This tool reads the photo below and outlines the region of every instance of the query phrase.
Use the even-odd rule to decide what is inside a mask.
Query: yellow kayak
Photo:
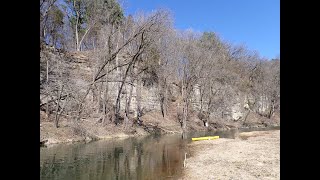
[[[206,136],[208,137],[204,137],[192,138],[192,141],[205,140],[210,140],[217,139],[220,137],[218,136]]]

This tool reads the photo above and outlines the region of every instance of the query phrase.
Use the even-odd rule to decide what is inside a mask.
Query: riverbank
[[[236,139],[224,139],[224,138],[208,141],[196,141],[188,145],[189,152],[187,156],[186,165],[182,179],[198,179],[196,180],[209,179],[280,179],[280,130],[275,130],[271,131],[259,131],[239,133]]]
[[[54,144],[67,143],[71,143],[84,141],[88,142],[96,140],[104,139],[119,138],[126,138],[134,136],[142,136],[150,134],[141,128],[128,128],[126,129],[122,126],[109,125],[105,126],[100,125],[100,126],[92,122],[88,121],[83,121],[78,124],[70,123],[66,121],[62,121],[59,128],[56,128],[52,122],[42,122],[40,126],[40,144],[49,145]]]
[[[59,123],[59,128],[55,128],[53,121],[46,121],[44,113],[40,114],[42,120],[40,124],[40,144],[47,145],[63,143],[71,143],[83,141],[89,142],[95,140],[117,138],[122,138],[122,139],[135,136],[143,136],[150,135],[150,133],[159,133],[163,134],[172,133],[182,133],[181,127],[179,123],[175,121],[170,117],[163,118],[159,113],[155,112],[156,113],[149,113],[142,117],[143,122],[143,126],[139,126],[135,124],[131,124],[127,125],[122,124],[116,125],[112,122],[107,122],[104,124],[100,121],[94,118],[88,119],[81,119],[79,122],[75,123],[72,120],[62,117]]]
[[[42,121],[40,125],[40,143],[45,145],[63,143],[70,143],[82,141],[90,141],[102,139],[119,138],[126,138],[134,136],[144,136],[152,133],[169,134],[182,133],[182,129],[180,124],[174,116],[167,116],[163,118],[160,112],[153,112],[145,114],[142,118],[143,122],[143,126],[131,125],[125,126],[123,123],[117,126],[111,122],[103,125],[98,119],[83,119],[76,123],[63,117],[59,122],[59,128],[55,127],[53,122],[45,121],[44,115],[42,113]],[[226,121],[218,120],[210,122],[208,127],[204,126],[202,121],[194,116],[192,116],[187,124],[187,131],[196,131],[219,130],[227,130],[247,127],[250,128],[259,128],[275,126],[280,126],[280,118],[274,116],[272,119],[262,118],[254,114],[252,114],[247,117],[246,122],[240,121]]]

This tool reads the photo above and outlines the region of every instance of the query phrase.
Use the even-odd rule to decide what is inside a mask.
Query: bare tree
[[[70,117],[78,122],[83,118],[99,118],[98,122],[106,125],[109,120],[118,125],[123,118],[127,128],[132,117],[131,113],[135,110],[138,123],[142,124],[141,118],[145,112],[143,93],[151,87],[155,88],[160,111],[163,118],[169,113],[172,115],[176,108],[167,108],[178,105],[183,130],[187,130],[189,118],[197,113],[199,118],[207,125],[209,120],[215,118],[226,120],[230,119],[234,106],[240,104],[240,111],[260,113],[260,115],[270,118],[274,112],[280,110],[280,65],[279,60],[266,61],[256,53],[248,50],[244,45],[235,45],[223,41],[213,32],[196,33],[189,30],[181,32],[173,28],[173,23],[169,11],[160,10],[147,14],[138,14],[125,17],[117,0],[99,0],[95,1],[83,0],[65,0],[66,4],[65,9],[60,1],[50,0],[40,0],[41,22],[41,38],[48,44],[54,46],[50,48],[43,44],[40,50],[41,59],[40,64],[40,109],[45,110],[47,115],[54,114],[54,124],[59,128],[59,120],[62,116]],[[67,52],[57,51],[58,47],[64,48],[70,38],[76,51],[72,52],[65,48]],[[173,84],[181,90],[174,95]],[[136,99],[136,107],[132,108],[134,96]],[[243,109],[243,103],[248,103],[250,107]],[[242,99],[251,99],[246,102]]]

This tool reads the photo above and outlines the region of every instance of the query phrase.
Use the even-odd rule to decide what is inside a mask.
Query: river
[[[185,154],[188,153],[186,144],[191,143],[191,137],[208,136],[213,136],[217,135],[221,138],[235,138],[235,134],[239,132],[245,132],[259,130],[269,130],[280,129],[280,127],[275,127],[271,128],[245,129],[222,131],[190,132],[185,134],[161,135],[153,135],[141,137],[135,137],[119,140],[114,139],[110,140],[103,140],[86,143],[64,144],[55,145],[50,147],[40,147],[40,176],[41,180],[96,180],[100,179],[107,180],[124,180],[128,179],[132,180],[163,179],[176,179],[181,176]]]

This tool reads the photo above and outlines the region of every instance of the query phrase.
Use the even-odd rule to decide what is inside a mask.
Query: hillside
[[[181,111],[183,102],[181,94],[181,89],[178,82],[171,83],[168,88],[169,94],[168,101],[165,108],[163,117],[161,111],[158,84],[146,86],[142,86],[140,104],[142,110],[141,121],[141,126],[137,122],[137,84],[134,82],[126,85],[122,93],[121,106],[126,108],[128,100],[128,94],[131,94],[131,101],[128,108],[128,122],[124,122],[125,108],[121,110],[122,121],[116,125],[112,116],[103,122],[103,112],[96,111],[97,105],[91,102],[95,99],[93,90],[88,94],[85,102],[88,106],[85,110],[79,121],[75,120],[76,116],[72,109],[72,99],[67,100],[61,98],[60,103],[66,109],[60,110],[56,116],[55,105],[58,94],[51,94],[51,98],[45,95],[45,86],[41,89],[40,106],[41,128],[40,126],[41,141],[47,144],[65,142],[69,142],[117,137],[124,137],[141,135],[145,135],[149,133],[173,133],[182,132]],[[253,112],[246,110],[245,94],[235,96],[237,101],[230,107],[225,108],[233,110],[225,114],[224,118],[215,116],[206,117],[204,113],[199,113],[201,104],[200,101],[199,89],[195,88],[191,100],[192,107],[188,115],[187,126],[186,131],[212,130],[219,129],[226,129],[242,127],[263,127],[267,126],[280,125],[280,121],[279,112],[274,112],[270,118],[259,115],[259,111]],[[49,61],[53,62],[52,66],[56,65],[54,61],[61,61],[68,77],[62,77],[63,81],[67,82],[68,89],[63,94],[74,93],[76,88],[80,90],[78,92],[86,93],[83,89],[92,79],[93,67],[94,59],[88,57],[94,57],[94,52],[61,52],[56,49],[45,46],[41,48],[41,62]],[[116,71],[108,75],[109,83],[109,89],[108,93],[110,105],[116,101],[117,89],[117,83],[113,81],[118,77]],[[58,68],[52,67],[52,75],[57,71],[61,71],[62,68]],[[55,119],[58,115],[59,127],[55,127]],[[49,108],[49,117],[48,119],[47,108]],[[209,122],[206,128],[204,122]]]
[[[40,95],[41,141],[54,142],[63,142],[75,140],[93,139],[114,136],[123,136],[150,133],[171,133],[195,130],[225,129],[240,127],[280,125],[280,59],[267,59],[260,56],[258,52],[247,49],[245,45],[235,45],[222,39],[214,32],[195,32],[191,30],[181,30],[175,29],[172,15],[169,10],[160,9],[147,13],[142,12],[132,15],[125,15],[121,3],[116,0],[93,0],[65,1],[49,0],[40,2]]]

